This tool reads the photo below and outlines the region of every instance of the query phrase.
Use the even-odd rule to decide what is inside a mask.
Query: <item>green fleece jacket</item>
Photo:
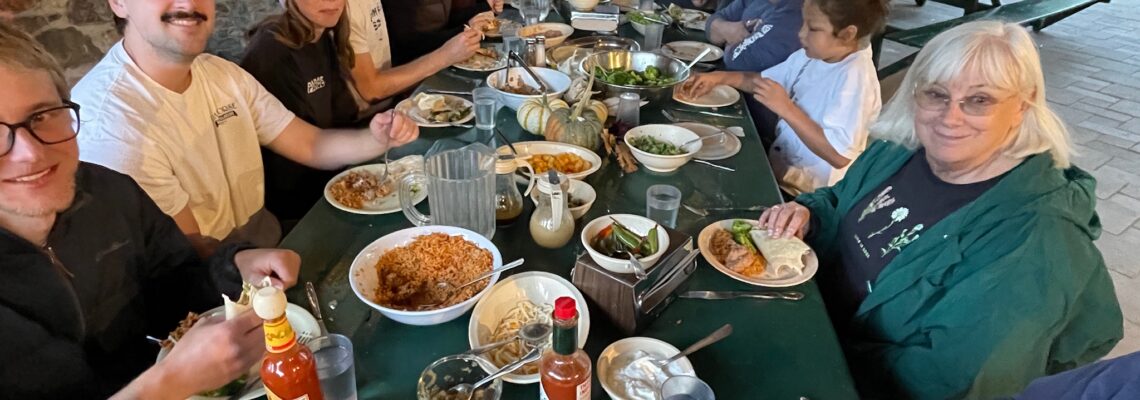
[[[849,321],[833,321],[846,328],[845,346],[851,368],[863,397],[898,399],[991,398],[1013,394],[1024,388],[1032,379],[1092,362],[1109,352],[1122,336],[1122,316],[1104,260],[1093,242],[1102,230],[1095,209],[1095,179],[1079,168],[1057,169],[1048,153],[1031,156],[976,200],[944,218],[898,254],[883,270],[872,291]],[[914,152],[892,142],[878,141],[869,146],[837,185],[796,198],[812,211],[812,229],[807,239],[821,258],[821,266],[843,268],[836,240],[839,223],[856,203],[901,168]]]

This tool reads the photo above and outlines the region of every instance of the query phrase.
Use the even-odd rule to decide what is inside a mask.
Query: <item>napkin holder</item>
[[[699,253],[691,236],[666,227],[669,236],[670,246],[656,264],[649,268],[646,279],[638,280],[634,274],[618,273],[603,268],[593,261],[583,248],[571,273],[573,283],[593,305],[593,309],[600,310],[624,335],[633,335],[643,330],[656,319],[665,308],[677,297],[673,293],[696,269],[696,258]]]

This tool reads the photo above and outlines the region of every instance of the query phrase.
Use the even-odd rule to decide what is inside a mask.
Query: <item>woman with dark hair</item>
[[[345,0],[282,0],[286,10],[281,14],[268,17],[250,31],[250,42],[240,64],[246,70],[298,117],[320,128],[355,127],[359,123],[358,108],[347,81],[355,56],[349,41],[349,23],[345,12]],[[339,172],[318,170],[294,162],[272,152],[263,150],[262,155],[265,167],[266,195],[266,207],[287,225],[287,221],[300,219],[322,195],[324,184]]]

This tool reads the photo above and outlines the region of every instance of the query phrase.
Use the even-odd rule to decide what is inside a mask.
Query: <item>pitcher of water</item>
[[[399,197],[402,210],[406,217],[417,226],[430,225],[444,225],[464,228],[480,234],[489,239],[494,235],[496,225],[495,214],[495,173],[494,168],[496,157],[492,149],[482,143],[466,144],[451,140],[440,140],[435,143],[425,157],[423,172],[415,171],[407,174],[400,182]],[[424,215],[415,208],[413,192],[425,188],[428,192],[430,215]]]

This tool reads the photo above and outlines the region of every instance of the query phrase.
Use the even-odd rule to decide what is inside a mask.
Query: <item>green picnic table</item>
[[[814,280],[793,288],[807,295],[802,301],[727,300],[715,301],[675,299],[641,335],[656,338],[682,349],[725,323],[732,323],[736,331],[726,339],[689,357],[699,377],[709,384],[720,399],[852,399],[857,397],[844,357]],[[409,326],[390,320],[358,299],[348,284],[349,265],[364,246],[389,233],[413,226],[401,213],[371,216],[343,212],[321,199],[281,243],[281,247],[298,251],[303,261],[301,280],[314,282],[329,330],[350,337],[354,344],[358,392],[361,399],[415,399],[418,377],[425,367],[437,359],[469,349],[467,335],[470,312],[450,322],[433,326]],[[610,213],[644,214],[646,189],[653,184],[670,184],[682,190],[684,204],[707,208],[743,208],[780,203],[780,194],[754,126],[742,102],[717,112],[742,114],[742,120],[682,114],[716,124],[743,126],[742,149],[736,156],[716,163],[736,169],[732,173],[691,162],[670,174],[658,174],[643,169],[624,175],[614,160],[605,160],[599,171],[584,179],[598,192],[598,199],[576,228],[595,218]],[[526,258],[525,266],[506,272],[503,277],[526,271],[545,271],[568,279],[577,255],[584,251],[577,238],[561,249],[549,250],[536,246],[526,226],[534,206],[527,201],[527,208],[515,225],[497,228],[493,240],[505,260]],[[679,290],[751,290],[758,289],[727,277],[699,257],[699,267]],[[591,309],[589,337],[584,347],[594,362],[605,347],[624,337],[597,307]],[[445,138],[480,141],[472,128],[422,128],[420,140],[392,151],[392,157],[424,153],[434,141]],[[711,222],[734,217],[756,218],[757,212],[716,211],[704,218],[680,209],[676,228],[694,237]],[[504,107],[496,115],[497,126],[513,142],[543,139],[521,130],[511,109]],[[471,90],[471,82],[450,71],[428,78],[419,89]],[[518,385],[504,382],[503,399],[538,399],[538,384]],[[666,123],[658,106],[643,107],[641,123]],[[288,292],[291,303],[308,304],[300,284]],[[591,395],[595,399],[608,398],[595,376]],[[426,212],[429,199],[418,207]]]

